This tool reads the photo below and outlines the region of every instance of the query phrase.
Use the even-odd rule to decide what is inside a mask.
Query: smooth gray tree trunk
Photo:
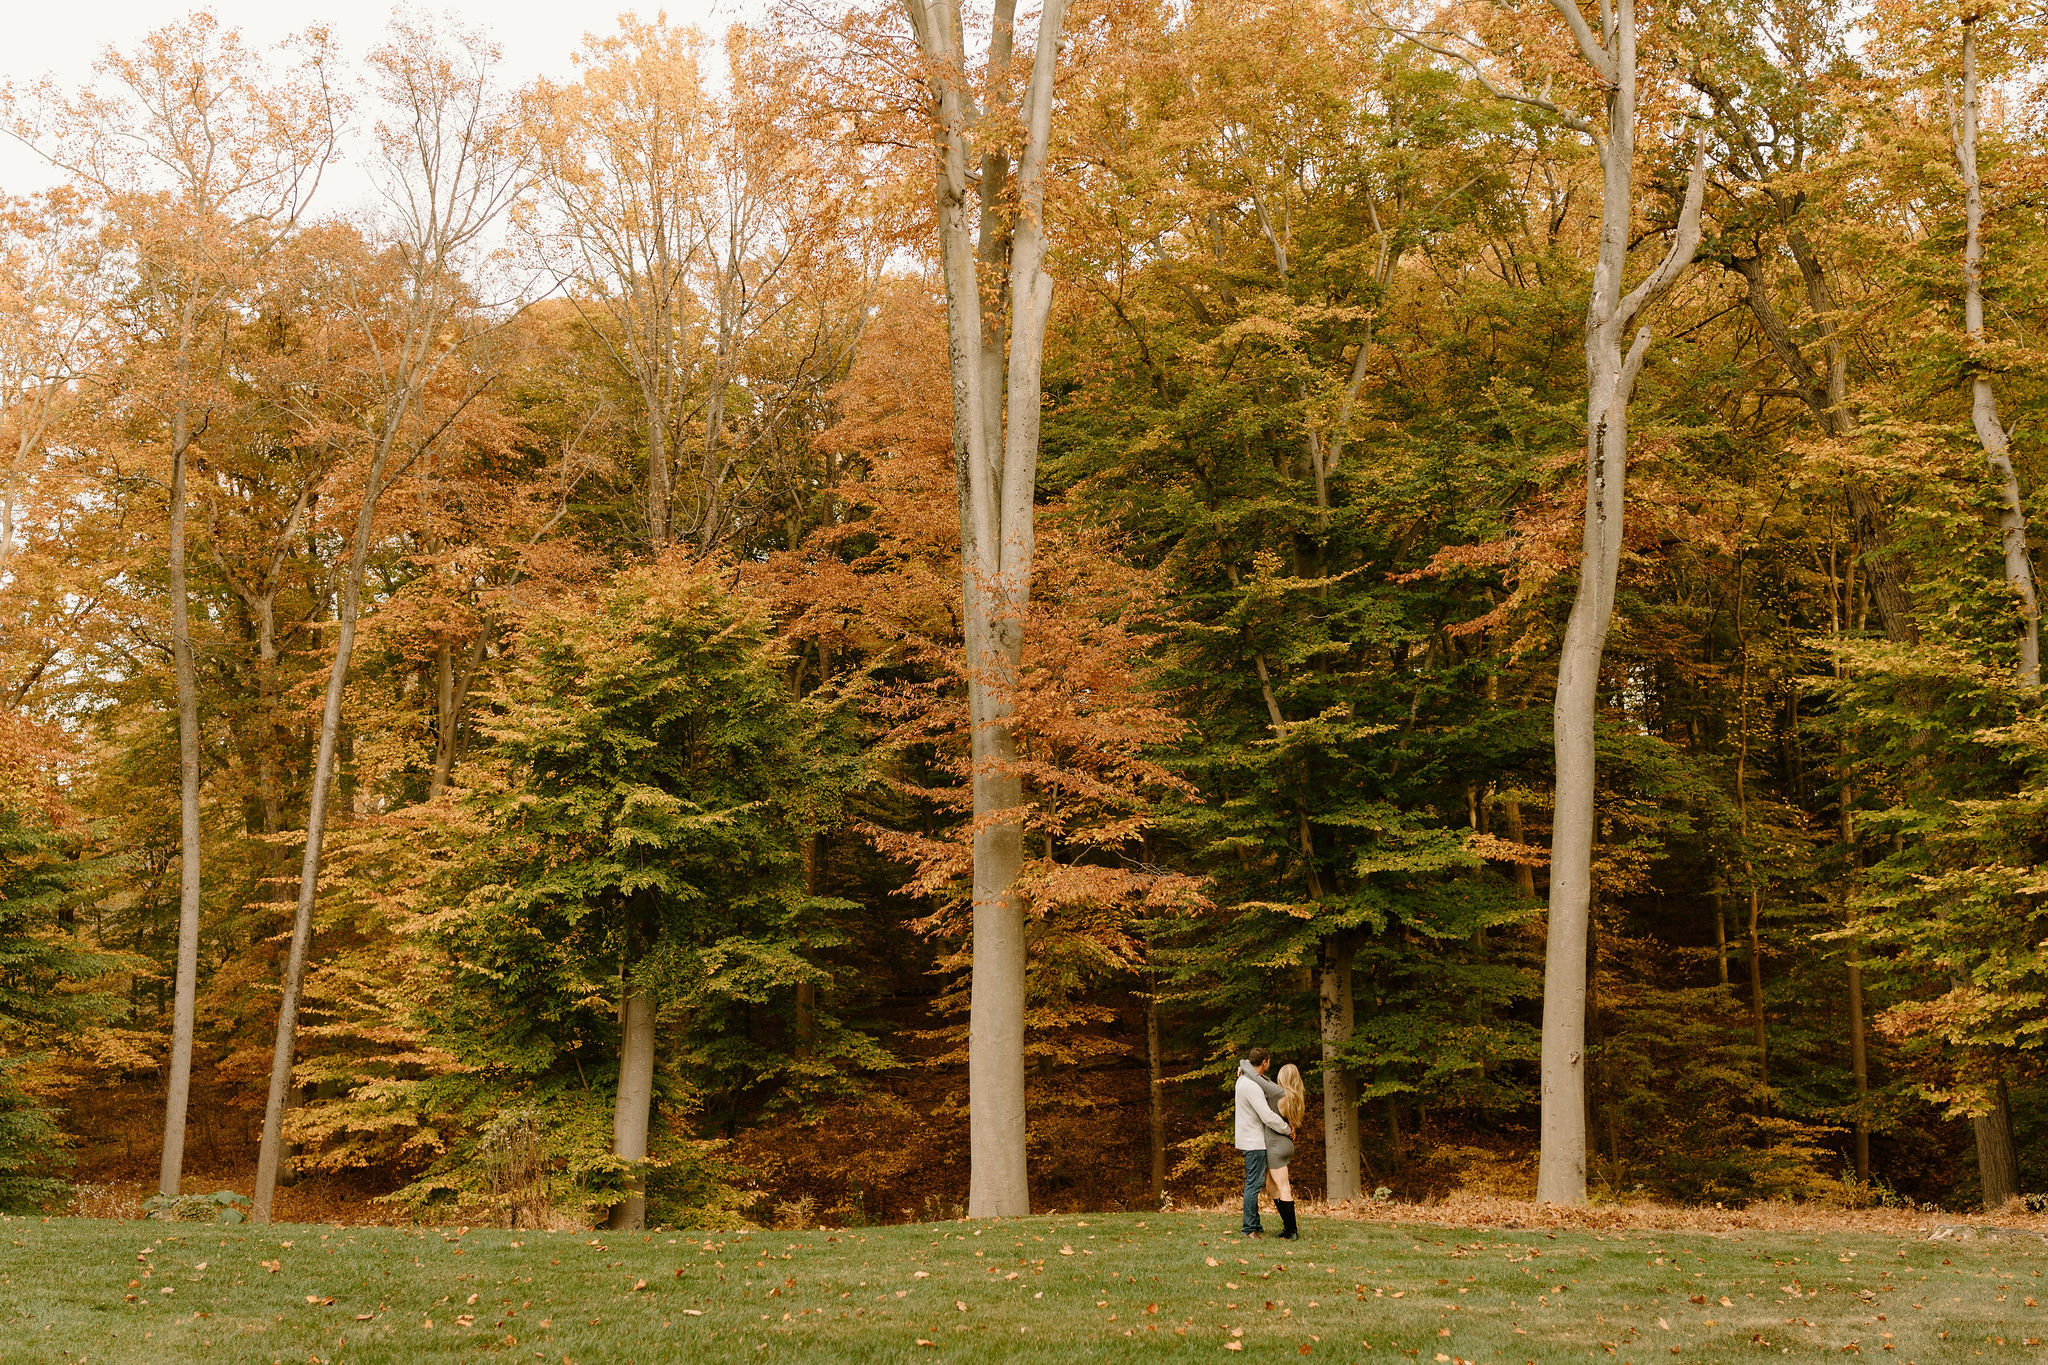
[[[972,748],[972,949],[969,1046],[970,1218],[1028,1214],[1024,1045],[1026,1002],[1025,904],[1014,883],[1023,863],[1022,789],[1011,699],[1020,674],[1032,569],[1034,501],[1042,400],[1041,367],[1053,282],[1044,271],[1043,178],[1050,137],[1054,67],[1067,0],[1044,3],[1028,85],[1015,109],[1024,136],[1013,184],[1007,150],[976,146],[977,83],[970,82],[960,0],[904,0],[925,61],[938,166],[935,185],[939,244],[946,295],[954,413],[953,438],[962,543],[962,600]],[[986,62],[987,88],[1002,98],[1012,78],[1015,0],[997,0]]]
[[[1991,380],[1982,368],[1975,369],[1972,381],[1972,419],[2000,499],[2000,527],[2005,577],[2021,617],[2016,677],[2022,689],[2032,692],[2040,687],[2039,606],[2029,552],[2026,516],[2017,474],[2011,459],[2009,437],[2001,421]],[[1965,191],[1966,241],[1963,260],[1965,331],[1973,349],[1984,343],[1982,197],[1978,166],[1979,94],[1974,19],[1964,20],[1962,42],[1962,109],[1953,140]]]
[[[629,990],[624,1000],[620,1072],[614,1112],[614,1156],[637,1164],[646,1160],[650,1125],[655,1047],[655,1011],[646,991]],[[618,1230],[641,1230],[645,1222],[646,1186],[644,1171],[629,1178],[626,1198],[611,1209],[606,1226]]]
[[[2000,529],[2006,581],[2021,617],[2015,679],[2030,701],[2040,688],[2039,607],[2028,544],[2027,523],[2019,482],[1989,376],[1979,367],[1972,379],[1972,419],[2000,500]],[[1978,165],[1979,95],[1974,16],[1964,20],[1962,39],[1962,107],[1951,137],[1965,189],[1966,239],[1963,261],[1965,330],[1973,349],[1984,342],[1982,196]],[[2020,1193],[2005,1079],[1998,1077],[1992,1110],[1973,1120],[1985,1209],[1998,1209]]]
[[[259,1155],[251,1219],[260,1225],[270,1222],[283,1147],[282,1124],[290,1088],[302,983],[309,949],[330,790],[334,774],[344,692],[352,654],[377,501],[397,422],[393,420],[371,463],[339,604],[336,653],[330,667],[315,758],[298,897],[284,978]]]
[[[1632,219],[1636,102],[1636,23],[1632,0],[1602,11],[1602,33],[1596,39],[1572,0],[1551,0],[1577,40],[1581,55],[1608,91],[1604,127],[1561,111],[1561,116],[1596,145],[1602,169],[1602,221],[1585,331],[1588,386],[1583,536],[1578,585],[1560,656],[1554,711],[1556,788],[1541,1047],[1541,1127],[1537,1198],[1573,1206],[1585,1200],[1587,1149],[1585,1050],[1586,961],[1596,783],[1595,740],[1601,665],[1616,592],[1625,508],[1629,400],[1650,340],[1647,326],[1629,335],[1644,307],[1673,286],[1697,250],[1705,175],[1704,146],[1696,154],[1674,240],[1657,269],[1631,291],[1624,288]]]
[[[1156,979],[1147,983],[1150,988],[1145,998],[1146,1039],[1147,1043],[1150,1186],[1153,1208],[1164,1207],[1166,1172],[1166,1134],[1163,1054]]]
[[[196,1018],[196,978],[201,919],[201,872],[199,721],[190,629],[187,571],[187,476],[192,435],[189,400],[182,390],[190,381],[193,316],[189,303],[184,312],[178,364],[180,388],[172,423],[172,472],[169,513],[169,592],[179,738],[180,802],[180,902],[174,981],[172,1044],[167,1073],[166,1106],[158,1192],[171,1197],[180,1194],[190,1092],[190,1075]]]
[[[1355,1024],[1353,985],[1354,946],[1347,936],[1337,935],[1325,941],[1319,979],[1326,1155],[1326,1200],[1333,1205],[1341,1201],[1356,1201],[1362,1197],[1361,1158],[1358,1123],[1358,1086],[1352,1070],[1339,1059],[1343,1048],[1352,1040]]]

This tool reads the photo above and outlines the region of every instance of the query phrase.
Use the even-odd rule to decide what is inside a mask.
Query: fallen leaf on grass
[[[474,1315],[464,1314],[458,1316],[455,1320],[456,1325],[462,1327],[467,1328],[474,1325]]]
[[[968,1306],[962,1301],[956,1301],[955,1305],[957,1310],[964,1313],[964,1312],[968,1311]]]
[[[929,1272],[921,1270],[914,1272],[913,1278],[919,1279],[928,1278],[929,1276]]]
[[[326,1297],[316,1294],[308,1294],[305,1301],[310,1305],[331,1305],[336,1301],[331,1297]]]
[[[638,1279],[633,1287],[633,1293],[647,1288],[648,1281],[644,1279]]]
[[[1733,1308],[1734,1305],[1732,1299],[1725,1295],[1721,1295],[1718,1300],[1720,1306]]]
[[[1206,1257],[1206,1264],[1210,1267],[1217,1267],[1220,1263],[1216,1258],[1212,1257]]]
[[[916,1340],[916,1345],[928,1347],[936,1345],[933,1341],[921,1338]]]
[[[703,1310],[686,1308],[681,1310],[683,1314],[691,1316],[703,1316]]]
[[[267,1271],[274,1274],[281,1270],[281,1261],[275,1260],[267,1260],[259,1262]]]
[[[374,1315],[369,1313],[360,1313],[354,1316],[356,1321],[369,1321],[373,1319]]]
[[[1224,1350],[1241,1351],[1243,1346],[1241,1341],[1232,1340],[1224,1343]]]

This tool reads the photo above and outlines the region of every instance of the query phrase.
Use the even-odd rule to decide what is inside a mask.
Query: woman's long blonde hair
[[[1306,1112],[1307,1102],[1304,1082],[1301,1073],[1295,1065],[1290,1063],[1283,1066],[1277,1074],[1276,1083],[1281,1087],[1283,1094],[1276,1107],[1280,1115],[1291,1125],[1300,1124]]]

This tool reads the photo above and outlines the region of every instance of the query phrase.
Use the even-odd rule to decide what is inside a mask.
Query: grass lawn
[[[604,1234],[280,1226],[265,1229],[67,1219],[0,1218],[0,1361],[535,1361],[589,1365],[677,1361],[1038,1362],[1313,1358],[1368,1362],[1767,1361],[1853,1354],[1918,1365],[2023,1360],[2046,1362],[2048,1244],[2033,1239],[1927,1243],[1864,1234],[1507,1232],[1306,1219],[1303,1242],[1242,1242],[1231,1214],[1065,1216],[818,1232]]]

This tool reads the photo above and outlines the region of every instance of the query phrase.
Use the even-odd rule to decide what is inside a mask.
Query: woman
[[[1299,1240],[1289,1169],[1295,1145],[1290,1135],[1268,1131],[1267,1136],[1267,1173],[1265,1191],[1274,1201],[1283,1221],[1282,1240]],[[1299,1126],[1307,1109],[1305,1086],[1299,1069],[1291,1063],[1280,1068],[1276,1082],[1255,1074],[1255,1078],[1265,1091],[1269,1102],[1292,1129]]]

